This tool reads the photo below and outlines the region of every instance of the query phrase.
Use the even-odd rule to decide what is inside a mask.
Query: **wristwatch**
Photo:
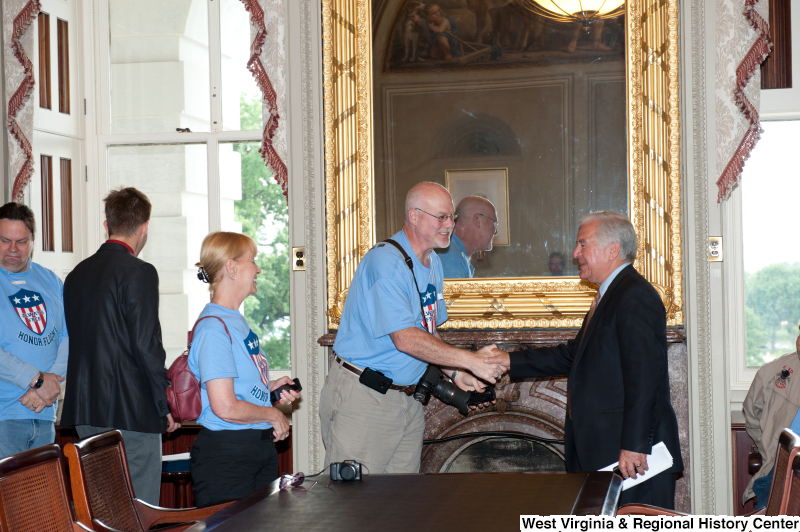
[[[38,374],[38,378],[36,382],[30,387],[34,389],[40,389],[43,384],[44,380],[43,382],[44,373],[40,370]]]

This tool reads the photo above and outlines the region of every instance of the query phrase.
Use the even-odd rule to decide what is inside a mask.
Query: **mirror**
[[[467,195],[485,196],[495,205],[482,214],[499,222],[491,251],[479,221],[463,217],[456,227],[455,245],[441,251],[446,279],[468,275],[462,254],[470,256],[475,278],[551,276],[550,262],[561,264],[560,275],[578,276],[577,264],[571,258],[578,218],[587,212],[608,209],[627,214],[628,202],[625,120],[625,64],[624,11],[609,19],[558,22],[531,10],[526,4],[505,0],[439,0],[435,3],[412,0],[383,0],[380,17],[374,19],[372,44],[374,189],[376,204],[386,206],[375,211],[376,241],[386,239],[402,228],[407,190],[420,181],[434,181],[448,187],[456,205]]]
[[[323,0],[323,63],[325,114],[329,326],[335,329],[357,261],[376,243],[402,228],[404,194],[418,181],[435,181],[447,186],[456,199],[475,194],[491,199],[497,208],[497,234],[493,249],[473,254],[474,278],[447,280],[444,286],[449,318],[445,328],[578,327],[597,288],[579,279],[571,254],[579,217],[588,212],[607,209],[628,213],[640,237],[636,266],[662,295],[671,325],[682,323],[677,82],[677,9],[674,0],[647,6],[631,0],[601,25],[552,20],[526,6],[536,0],[443,0],[437,3],[406,0]]]

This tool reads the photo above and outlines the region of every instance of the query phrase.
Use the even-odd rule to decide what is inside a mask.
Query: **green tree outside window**
[[[235,143],[232,148],[241,155],[242,199],[234,203],[234,219],[242,225],[242,232],[254,238],[260,250],[255,260],[262,271],[258,278],[258,290],[256,295],[244,301],[244,314],[251,327],[261,340],[261,346],[268,359],[270,370],[289,370],[291,365],[290,352],[290,302],[288,240],[288,205],[280,186],[276,183],[258,151],[260,143]],[[262,104],[260,99],[248,100],[243,93],[240,100],[242,130],[261,129],[262,117]]]
[[[775,263],[762,268],[754,273],[745,273],[745,304],[747,360],[748,366],[759,366],[784,354],[794,351],[800,317],[800,262],[792,265],[784,263]]]

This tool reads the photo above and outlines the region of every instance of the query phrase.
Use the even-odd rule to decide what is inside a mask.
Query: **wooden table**
[[[334,531],[373,530],[407,532],[462,530],[519,530],[519,515],[614,515],[621,490],[621,478],[609,472],[588,472],[574,473],[555,472],[551,473],[473,473],[369,475],[359,482],[334,482],[329,489],[319,485],[307,492],[292,489],[278,490],[278,481],[244,498],[206,520],[191,527],[187,531],[248,532],[269,530],[284,531]],[[327,484],[329,478],[319,477],[320,484]],[[308,487],[313,483],[308,479],[303,486]]]

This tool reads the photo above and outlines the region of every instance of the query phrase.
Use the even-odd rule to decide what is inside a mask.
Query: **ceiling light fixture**
[[[596,21],[618,17],[624,13],[625,0],[516,0],[522,5],[528,9],[542,16],[559,22],[580,23],[587,26]]]

